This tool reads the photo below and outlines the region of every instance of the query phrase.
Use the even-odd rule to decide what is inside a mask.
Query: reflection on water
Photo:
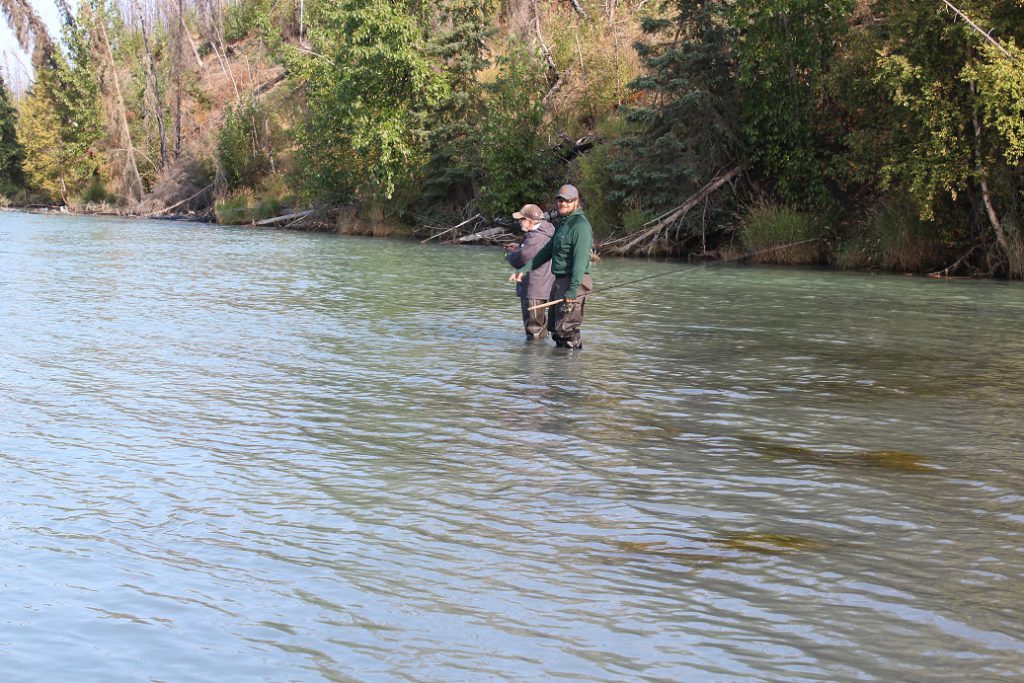
[[[0,219],[0,527],[0,581],[4,594],[0,672],[5,680],[753,681],[776,680],[1017,680],[1024,667],[1024,516],[1022,287],[1016,284],[952,282],[808,271],[703,267],[594,298],[584,329],[588,350],[577,354],[522,342],[517,306],[497,251],[203,226],[1,214]],[[596,288],[675,269],[673,264],[604,260],[595,272]]]

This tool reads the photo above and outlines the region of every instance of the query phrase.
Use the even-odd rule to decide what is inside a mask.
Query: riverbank
[[[882,272],[939,278],[1002,279],[978,268],[964,269],[964,262],[979,246],[959,256],[947,246],[922,240],[912,223],[887,228],[897,236],[880,236],[877,229],[873,240],[853,231],[852,237],[821,229],[806,216],[790,211],[760,209],[749,213],[728,243],[687,250],[687,243],[664,239],[634,244],[629,250],[622,246],[636,235],[595,234],[595,257],[664,258],[686,262],[722,261],[781,266],[821,266],[843,271]],[[377,207],[342,206],[297,209],[277,202],[249,201],[221,201],[209,208],[200,211],[170,212],[159,210],[141,214],[104,203],[74,210],[64,206],[43,205],[7,206],[3,210],[41,214],[103,216],[131,219],[198,222],[382,238],[396,238],[456,245],[501,245],[519,239],[518,227],[513,219],[486,217],[478,213],[454,225],[404,210],[389,212]]]

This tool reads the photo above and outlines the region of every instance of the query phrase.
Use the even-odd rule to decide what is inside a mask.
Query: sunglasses
[[[560,197],[556,198],[556,203],[571,203],[577,200],[573,199],[568,199]]]

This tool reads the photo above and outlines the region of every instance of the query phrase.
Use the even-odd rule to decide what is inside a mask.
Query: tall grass
[[[755,262],[792,265],[808,265],[822,262],[821,238],[825,235],[827,225],[817,217],[784,206],[763,203],[747,208],[740,220],[740,241],[745,252],[750,253],[762,252],[749,259]]]
[[[835,265],[845,269],[875,269],[919,273],[941,268],[949,257],[947,248],[932,227],[922,222],[912,204],[891,199],[880,204],[877,208],[870,212],[866,221],[853,227],[839,243],[835,257]]]

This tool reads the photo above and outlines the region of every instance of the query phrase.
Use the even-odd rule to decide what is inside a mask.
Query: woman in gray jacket
[[[515,276],[517,283],[516,292],[521,300],[522,316],[527,339],[543,339],[547,333],[547,309],[528,310],[532,307],[542,305],[548,301],[554,278],[551,271],[551,265],[549,261],[539,268],[521,276]],[[528,204],[512,215],[519,223],[524,235],[522,242],[506,255],[506,259],[513,268],[521,268],[533,258],[551,239],[555,230],[554,226],[544,218],[544,214],[538,205]]]

